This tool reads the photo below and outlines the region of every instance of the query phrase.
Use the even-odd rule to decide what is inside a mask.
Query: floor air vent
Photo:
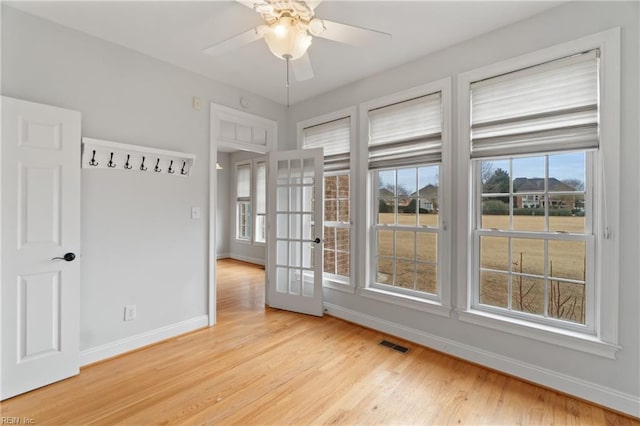
[[[379,344],[381,345],[402,353],[405,354],[409,352],[409,348],[396,344],[387,340],[382,340]]]

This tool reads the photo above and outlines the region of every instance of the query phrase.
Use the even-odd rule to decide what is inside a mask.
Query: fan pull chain
[[[290,83],[289,70],[289,64],[291,56],[289,55],[283,55],[286,60],[286,105],[288,109],[290,105],[289,96]]]

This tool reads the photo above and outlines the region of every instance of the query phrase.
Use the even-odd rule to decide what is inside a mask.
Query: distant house
[[[515,208],[545,208],[544,189],[544,178],[521,178],[514,179],[513,184],[514,192],[519,193],[529,192],[530,194],[515,195]],[[559,208],[574,209],[580,206],[584,202],[573,195],[565,194],[549,194],[549,208]],[[550,193],[555,192],[576,192],[575,188],[555,178],[551,177],[548,180],[548,190]]]
[[[424,212],[425,211],[430,213],[437,212],[439,208],[438,201],[438,187],[429,183],[418,191],[411,194],[410,197],[413,199],[418,199],[419,207],[420,211]]]
[[[379,195],[380,202],[387,206],[392,210],[396,203],[396,201],[399,208],[408,207],[411,201],[411,197],[407,195],[399,195],[396,199],[394,192],[386,188],[379,188]]]

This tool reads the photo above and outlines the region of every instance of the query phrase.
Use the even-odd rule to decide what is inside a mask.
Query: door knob
[[[318,237],[317,236],[313,242],[316,244],[319,244],[321,241],[322,240]]]
[[[73,261],[76,257],[76,255],[74,253],[71,252],[67,253],[62,257],[55,257],[50,260],[55,260],[59,259],[60,260],[64,260],[68,262]]]

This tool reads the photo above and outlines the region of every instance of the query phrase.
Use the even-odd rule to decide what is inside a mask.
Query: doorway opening
[[[267,165],[263,158],[271,151],[277,140],[277,122],[242,111],[211,103],[210,118],[210,155],[209,251],[208,315],[210,326],[216,324],[217,308],[217,259],[222,258],[231,258],[261,265],[266,264],[266,210],[256,197],[257,178],[261,174],[266,181],[266,166],[259,172],[261,165]],[[218,170],[217,164],[223,168]]]

